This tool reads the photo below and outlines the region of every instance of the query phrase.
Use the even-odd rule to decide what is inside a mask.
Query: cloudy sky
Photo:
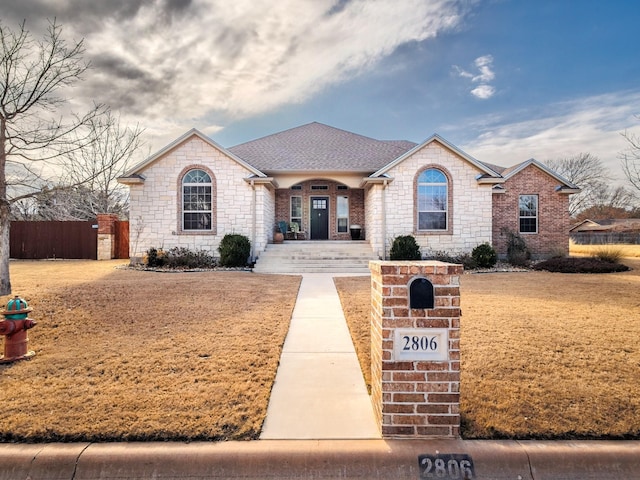
[[[627,146],[620,133],[626,130],[640,134],[640,58],[638,43],[640,3],[624,0],[99,0],[3,0],[0,17],[4,27],[16,28],[24,19],[29,30],[37,37],[55,16],[68,39],[85,39],[86,55],[93,67],[72,94],[77,110],[95,101],[107,103],[127,121],[145,127],[148,146],[154,152],[194,126],[225,147],[230,146],[313,121],[317,121],[378,139],[403,139],[420,142],[436,132],[480,160],[507,166],[533,157],[542,161],[587,152],[598,156],[622,179],[618,154]]]

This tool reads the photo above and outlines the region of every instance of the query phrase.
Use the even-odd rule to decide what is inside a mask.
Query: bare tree
[[[613,187],[606,185],[602,185],[593,192],[591,205],[580,211],[576,218],[577,221],[589,219],[630,218],[634,218],[638,211],[638,199],[634,193],[622,186]]]
[[[622,161],[622,168],[628,180],[634,188],[640,191],[640,136],[634,134],[630,132],[626,131],[622,134],[628,143],[628,148],[620,154]]]
[[[550,168],[572,183],[581,188],[582,192],[570,196],[569,214],[574,218],[579,212],[592,206],[596,202],[596,198],[603,188],[608,188],[607,185],[611,180],[600,159],[589,153],[580,153],[574,156],[560,159],[548,160],[546,163]]]
[[[60,96],[66,88],[73,86],[87,70],[89,65],[82,60],[84,52],[83,40],[69,45],[61,36],[61,27],[53,20],[41,41],[34,41],[23,23],[16,32],[0,24],[0,295],[10,294],[11,290],[9,270],[11,204],[29,198],[51,183],[61,165],[69,162],[70,156],[92,144],[101,133],[95,129],[105,128],[106,123],[98,120],[109,109],[97,104],[85,115],[64,114],[65,100]]]
[[[38,192],[31,200],[25,213],[25,202],[14,204],[13,213],[15,217],[31,214],[32,218],[43,220],[86,220],[95,219],[99,213],[113,213],[123,217],[128,216],[128,188],[117,182],[117,178],[124,174],[142,143],[141,136],[144,131],[137,126],[132,128],[121,126],[119,118],[109,113],[95,120],[94,131],[100,132],[94,142],[81,149],[70,152],[64,173],[57,184]]]

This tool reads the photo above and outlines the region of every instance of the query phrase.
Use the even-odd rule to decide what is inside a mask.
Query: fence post
[[[115,233],[116,223],[118,220],[118,215],[114,214],[98,214],[97,219],[98,225],[97,260],[109,260],[115,258]]]

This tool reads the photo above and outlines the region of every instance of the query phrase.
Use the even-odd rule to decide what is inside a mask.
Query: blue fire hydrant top
[[[23,319],[27,318],[28,313],[32,311],[28,306],[27,302],[23,299],[16,295],[13,299],[9,300],[7,304],[6,310],[2,312],[6,319]]]

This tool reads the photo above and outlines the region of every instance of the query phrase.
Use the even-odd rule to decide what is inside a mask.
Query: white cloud
[[[640,121],[636,116],[640,111],[640,91],[634,92],[622,92],[583,98],[550,105],[533,117],[531,112],[512,112],[513,117],[528,117],[528,120],[516,121],[498,116],[477,118],[465,127],[477,131],[477,137],[467,143],[463,148],[479,159],[491,163],[508,166],[533,158],[543,162],[547,160],[568,157],[583,152],[598,156],[620,182],[625,181],[620,166],[619,153],[628,146],[621,133],[626,130],[640,135]]]
[[[489,85],[483,84],[473,89],[470,93],[474,96],[480,99],[487,99],[492,97],[495,93],[495,88]]]
[[[489,82],[495,78],[495,73],[491,70],[493,62],[493,57],[490,55],[486,55],[477,58],[474,63],[479,70],[481,75],[474,76],[472,80],[475,82]]]
[[[141,4],[127,16],[115,15],[103,18],[92,31],[82,32],[80,23],[76,31],[84,35],[88,54],[94,66],[91,74],[83,84],[84,97],[104,101],[131,118],[145,118],[151,129],[169,131],[183,129],[182,124],[212,115],[241,118],[265,112],[283,105],[304,101],[323,89],[369,71],[383,58],[405,43],[424,40],[455,28],[464,14],[457,0],[354,0],[338,3],[334,0],[241,0],[202,0],[184,1],[181,9],[169,10],[166,0],[152,0]]]
[[[481,99],[490,99],[496,92],[496,88],[487,83],[495,79],[495,74],[493,70],[493,55],[485,55],[476,58],[474,64],[479,73],[475,74],[465,70],[454,64],[453,68],[459,77],[470,79],[474,83],[479,83],[481,84],[474,88],[469,92],[475,97]]]

